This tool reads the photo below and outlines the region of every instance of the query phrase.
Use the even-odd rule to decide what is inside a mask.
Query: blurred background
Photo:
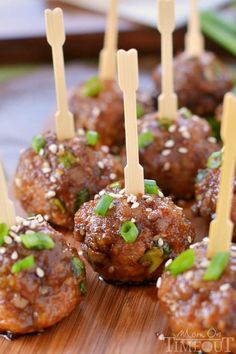
[[[31,0],[9,0],[0,2],[0,157],[3,158],[8,175],[12,176],[20,150],[30,144],[32,136],[48,126],[49,117],[53,115],[55,108],[55,99],[53,73],[51,62],[51,50],[45,39],[44,14],[44,8],[50,8],[61,7],[64,11],[67,38],[64,48],[66,64],[66,75],[68,90],[97,72],[97,62],[98,54],[102,47],[108,0],[67,0],[61,1]],[[128,49],[135,46],[139,51],[141,78],[141,86],[149,88],[151,72],[159,60],[160,46],[160,38],[156,28],[156,0],[120,0],[119,39],[119,48]],[[206,48],[214,51],[230,65],[235,65],[236,45],[236,1],[220,0],[200,0],[202,29],[206,37]],[[176,0],[176,30],[174,34],[175,53],[183,49],[189,5],[189,0]]]

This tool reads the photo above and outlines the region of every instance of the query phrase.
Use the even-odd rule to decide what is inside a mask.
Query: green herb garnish
[[[215,169],[221,167],[222,163],[223,155],[223,150],[222,150],[212,153],[208,159],[207,163],[207,167],[211,169]]]
[[[126,243],[131,243],[135,242],[138,236],[139,232],[135,224],[131,221],[127,221],[123,223],[120,228],[120,233],[123,238],[124,239]]]
[[[139,144],[139,148],[141,148],[141,149],[146,147],[152,143],[154,139],[154,137],[151,131],[148,131],[144,132],[140,134],[139,133],[138,140]]]
[[[73,166],[76,162],[76,157],[69,151],[67,151],[63,153],[59,158],[60,163],[62,164],[64,168],[68,169],[72,167],[73,167]]]
[[[73,272],[76,277],[78,277],[84,274],[85,272],[85,268],[84,264],[80,259],[76,257],[72,257],[71,261],[72,269]]]
[[[229,262],[230,257],[230,253],[228,252],[219,252],[212,258],[211,262],[204,275],[203,279],[206,281],[210,281],[217,280],[220,278]]]
[[[173,122],[174,121],[169,118],[165,117],[160,117],[158,120],[160,126],[164,128],[166,130],[167,130],[172,126]]]
[[[137,119],[139,119],[144,115],[144,111],[142,105],[139,103],[137,103]]]
[[[90,97],[94,97],[99,95],[103,88],[102,83],[98,77],[93,77],[86,82],[81,89],[81,92],[83,96]]]
[[[59,198],[55,198],[53,199],[52,199],[51,203],[60,210],[62,214],[65,214],[66,212],[66,208],[64,202],[62,202]]]
[[[11,272],[14,274],[21,272],[21,271],[30,269],[36,266],[35,261],[33,254],[28,256],[22,259],[15,262],[11,268]]]
[[[87,131],[86,134],[86,140],[87,144],[91,146],[95,146],[97,143],[99,138],[99,134],[95,131]]]
[[[32,140],[32,147],[34,151],[38,154],[40,151],[40,150],[44,148],[46,144],[46,139],[42,136],[40,135],[36,135],[38,136],[34,136]]]
[[[113,189],[120,189],[121,188],[121,184],[118,180],[117,182],[114,182],[110,184],[110,188]]]
[[[0,246],[2,246],[3,245],[5,236],[7,236],[9,232],[9,228],[8,228],[7,224],[3,223],[0,223]]]
[[[25,248],[30,249],[41,250],[46,249],[50,249],[54,248],[55,244],[53,240],[48,234],[41,232],[37,232],[33,233],[25,234],[20,235],[22,242]]]
[[[176,276],[190,269],[191,269],[194,264],[195,258],[195,251],[192,249],[187,249],[189,250],[185,251],[178,256],[178,257],[173,260],[171,264],[166,267],[166,271],[170,271],[171,275]]]
[[[151,273],[155,272],[158,267],[162,264],[165,258],[165,257],[162,250],[157,247],[153,247],[152,249],[148,250],[140,260],[140,263],[144,265],[147,263],[149,266],[148,272]]]
[[[158,195],[159,191],[159,189],[157,185],[155,180],[149,180],[145,179],[144,181],[145,189],[145,193],[153,195]]]
[[[76,194],[74,205],[74,212],[78,211],[81,206],[90,199],[90,194],[88,190],[89,189],[84,189],[82,190]]]
[[[79,286],[80,291],[82,295],[86,295],[87,291],[87,288],[85,282],[81,282]]]
[[[215,117],[207,117],[207,120],[210,126],[211,126],[212,132],[212,136],[216,138],[218,142],[219,141],[221,140],[220,133],[221,123],[218,121],[217,121]]]
[[[208,170],[206,169],[204,170],[199,170],[195,180],[197,184],[198,183],[201,183],[207,175],[208,174]]]
[[[113,197],[107,194],[104,194],[94,209],[95,214],[99,216],[106,216],[108,210],[110,206],[114,199]]]
[[[188,119],[192,117],[192,112],[188,109],[185,107],[184,107],[179,110],[179,111],[182,116],[186,119]]]

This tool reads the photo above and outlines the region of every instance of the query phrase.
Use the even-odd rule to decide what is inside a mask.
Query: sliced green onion
[[[62,164],[64,168],[68,169],[72,167],[73,167],[73,166],[76,162],[76,157],[69,151],[67,151],[63,153],[59,158],[60,163]]]
[[[219,252],[212,258],[211,262],[204,275],[203,279],[206,281],[210,281],[217,280],[220,278],[229,262],[230,254],[229,252]]]
[[[140,134],[139,135],[138,139],[139,143],[139,148],[144,148],[151,144],[153,142],[154,138],[154,137],[151,131],[147,131],[145,132],[144,132]]]
[[[155,180],[151,180],[145,179],[144,181],[145,189],[145,193],[153,195],[157,195],[159,193],[159,189],[157,185]]]
[[[53,199],[52,199],[51,203],[60,210],[62,214],[65,214],[66,212],[66,208],[64,202],[62,202],[59,198],[55,198]]]
[[[87,97],[91,97],[98,96],[102,90],[103,88],[102,83],[98,77],[94,77],[90,79],[89,79],[83,86],[81,90],[82,95]]]
[[[94,209],[95,214],[99,216],[106,216],[108,210],[110,206],[114,199],[113,197],[107,194],[104,194]]]
[[[175,260],[173,260],[171,264],[166,267],[166,271],[170,271],[171,275],[176,276],[190,269],[191,269],[194,264],[195,258],[195,251],[192,249],[187,249],[189,250],[185,251],[178,256]]]
[[[204,170],[199,170],[195,180],[197,184],[198,183],[201,183],[207,175],[208,174],[208,170],[206,169]]]
[[[87,144],[91,146],[95,146],[97,143],[99,138],[99,134],[95,131],[87,131],[86,134],[86,140]]]
[[[182,116],[186,119],[188,119],[192,117],[192,112],[188,109],[186,107],[182,107],[179,111]]]
[[[21,272],[21,271],[30,269],[36,266],[35,261],[33,254],[28,256],[14,263],[11,269],[11,271],[13,274]]]
[[[220,167],[221,167],[222,163],[223,155],[223,150],[222,150],[212,153],[208,159],[207,163],[207,167],[211,169],[216,169]]]
[[[169,126],[172,126],[173,122],[173,120],[169,118],[165,117],[160,117],[158,120],[160,126],[167,130],[171,127]]]
[[[137,119],[139,119],[144,115],[144,111],[142,105],[139,103],[137,103]]]
[[[34,151],[38,154],[40,151],[40,150],[44,148],[46,144],[46,141],[44,137],[40,135],[36,135],[38,136],[34,136],[32,140],[32,147]]]
[[[0,246],[2,246],[4,242],[4,237],[8,235],[9,231],[9,229],[7,225],[8,224],[2,223],[0,223]]]
[[[72,269],[73,272],[76,277],[78,277],[84,274],[85,272],[85,268],[84,264],[80,259],[76,257],[72,257],[71,261]]]
[[[74,204],[74,212],[77,212],[82,205],[90,199],[90,194],[88,190],[89,189],[84,189],[82,190],[76,194],[76,196]]]
[[[140,263],[144,265],[147,264],[149,265],[148,272],[151,273],[155,272],[158,267],[162,264],[165,258],[163,251],[163,250],[160,249],[156,247],[151,248],[153,249],[148,250],[140,260]]]
[[[113,189],[120,189],[121,188],[121,184],[118,180],[117,182],[112,182],[114,183],[110,184],[110,188]]]
[[[87,288],[85,282],[81,282],[79,286],[80,291],[82,295],[86,295],[87,291]]]
[[[41,232],[35,232],[37,233],[24,234],[20,235],[23,245],[28,249],[33,249],[37,250],[50,249],[54,248],[55,244],[53,240],[48,234]]]
[[[138,236],[139,232],[135,224],[131,221],[127,221],[123,223],[120,228],[120,233],[123,238],[126,242],[127,243],[131,243],[135,242]]]
[[[221,137],[220,136],[220,131],[221,125],[220,121],[217,121],[215,117],[208,117],[206,118],[208,122],[211,127],[212,131],[212,136],[216,138],[218,142],[219,140],[220,142]]]

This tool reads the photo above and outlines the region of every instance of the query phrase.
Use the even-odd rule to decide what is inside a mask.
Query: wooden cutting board
[[[99,279],[88,264],[87,267],[87,283],[88,293],[85,299],[69,317],[53,327],[40,334],[23,336],[11,341],[0,337],[0,354],[17,354],[153,354],[176,353],[173,346],[168,347],[168,341],[160,341],[158,338],[159,334],[170,336],[166,318],[160,308],[157,298],[157,290],[155,286],[125,286],[119,287],[110,285]],[[192,218],[193,223],[197,231],[197,240],[201,239],[207,235],[208,227],[206,222],[200,218]],[[189,207],[187,211],[189,215]]]

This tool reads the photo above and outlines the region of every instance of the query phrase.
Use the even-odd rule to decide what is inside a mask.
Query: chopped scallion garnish
[[[230,254],[229,252],[219,252],[212,258],[211,262],[204,275],[203,279],[206,281],[210,281],[217,280],[220,278],[229,262]]]
[[[153,142],[154,138],[154,137],[151,131],[146,131],[140,134],[139,135],[138,139],[139,143],[139,148],[144,148],[151,144]]]
[[[18,273],[24,270],[27,270],[33,268],[36,264],[35,265],[35,260],[33,255],[30,255],[14,263],[11,269],[11,271],[13,274]]]
[[[66,210],[66,208],[64,202],[62,202],[59,198],[55,198],[53,199],[52,200],[52,204],[60,210],[62,214],[65,214]]]
[[[43,249],[53,249],[55,244],[52,238],[47,234],[42,232],[36,232],[34,233],[24,234],[20,235],[23,245],[28,249],[42,250]]]
[[[211,169],[216,169],[220,167],[221,167],[222,163],[223,155],[223,150],[221,150],[216,152],[215,152],[211,154],[209,158],[208,157],[207,167]]]
[[[0,223],[0,246],[2,246],[4,242],[4,237],[8,235],[9,231],[9,229],[7,225],[8,224],[2,223]]]
[[[72,257],[71,262],[73,272],[76,277],[78,277],[85,273],[85,268],[84,264],[80,259],[76,257]]]
[[[98,96],[100,92],[101,92],[103,88],[102,83],[98,77],[94,77],[90,79],[82,86],[81,92],[83,96],[92,97]]]
[[[87,288],[85,282],[81,282],[79,286],[80,291],[82,295],[86,295],[87,291]]]
[[[95,214],[99,216],[106,216],[108,210],[110,206],[114,199],[113,197],[107,194],[104,194],[94,209]]]
[[[113,189],[120,189],[121,188],[121,184],[118,180],[117,182],[112,182],[114,183],[110,184],[110,188]]]
[[[34,151],[38,154],[40,151],[40,150],[44,148],[46,144],[46,141],[44,137],[40,135],[36,135],[38,136],[34,136],[32,140],[32,147]]]
[[[149,180],[145,179],[144,181],[145,187],[145,193],[149,194],[156,195],[159,193],[159,190],[155,180]]]
[[[89,189],[84,189],[82,190],[76,194],[74,205],[74,212],[77,212],[82,205],[90,199],[90,194],[88,190]]]
[[[144,115],[144,111],[142,105],[139,103],[137,103],[137,119],[139,119]]]
[[[179,110],[180,114],[184,117],[182,118],[188,119],[192,117],[192,112],[188,109],[185,107],[183,107]]]
[[[86,140],[87,144],[91,146],[95,146],[97,143],[99,138],[99,134],[95,131],[87,131],[86,134]]]
[[[120,228],[120,233],[123,238],[126,242],[127,243],[131,243],[135,242],[138,236],[139,232],[135,224],[131,221],[127,221],[123,223]]]
[[[67,151],[63,153],[59,158],[60,163],[62,164],[64,168],[68,169],[72,167],[73,167],[73,166],[76,162],[76,157],[69,151]]]
[[[176,276],[190,269],[191,269],[194,264],[195,260],[195,251],[192,249],[188,249],[182,253],[176,258],[171,262],[171,264],[166,267],[166,271],[168,271],[172,274],[170,275]]]

